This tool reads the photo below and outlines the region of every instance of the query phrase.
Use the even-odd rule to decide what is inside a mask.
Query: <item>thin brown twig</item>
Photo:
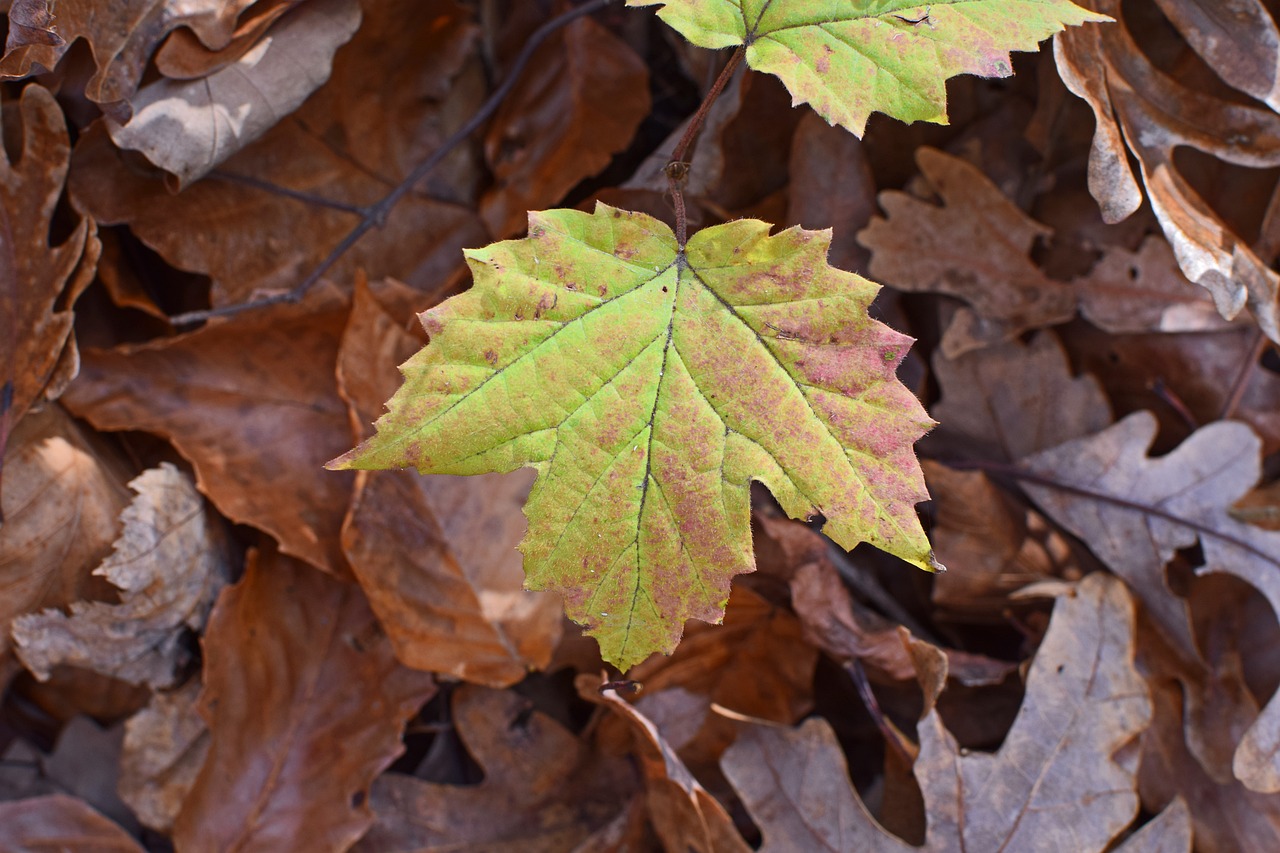
[[[677,243],[682,251],[687,241],[687,218],[685,202],[683,196],[683,187],[690,168],[690,151],[715,102],[728,84],[745,54],[745,47],[738,47],[732,54],[696,112],[691,118],[683,135],[673,150],[665,170],[675,210]]]
[[[578,19],[605,9],[616,0],[589,0],[547,22],[528,39],[502,82],[475,114],[434,152],[417,166],[406,178],[378,202],[367,208],[361,220],[301,282],[289,291],[237,304],[184,313],[169,319],[175,325],[185,325],[274,305],[297,302],[371,229],[382,225],[394,207],[455,148],[490,118],[513,89],[523,70],[539,46],[556,31]]]

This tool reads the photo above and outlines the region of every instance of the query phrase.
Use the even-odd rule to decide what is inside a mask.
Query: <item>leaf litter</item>
[[[1268,849],[1280,842],[1274,12],[1249,1],[1229,20],[1197,0],[887,4],[878,21],[812,18],[823,3],[601,2],[546,39],[523,66],[523,44],[561,7],[507,1],[153,3],[15,1],[1,71],[7,205],[0,310],[0,847],[75,845],[106,850]],[[456,428],[470,442],[521,421],[533,437],[499,442],[485,463],[495,471],[541,459],[540,485],[522,476],[323,471],[321,465],[369,435],[400,381],[395,365],[447,350],[474,382],[517,362],[509,346],[601,311],[598,285],[621,302],[726,295],[755,341],[691,324],[670,336],[676,363],[648,371],[646,391],[605,382],[581,354],[538,364],[531,389],[473,411]],[[592,409],[600,439],[665,393],[672,440],[642,445],[675,486],[703,476],[698,509],[645,529],[633,499],[600,501],[576,535],[597,576],[634,535],[656,558],[652,597],[688,582],[682,566],[715,575],[704,596],[624,654],[625,677],[566,613],[607,636],[627,603],[583,607],[580,592],[537,568],[556,563],[546,519],[574,515],[563,493],[541,481],[583,475],[544,453],[550,424],[603,387],[611,404]],[[787,379],[790,394],[857,400],[888,393],[895,410],[867,406],[862,418],[894,438],[857,451],[863,472],[891,470],[899,525],[922,531],[898,551],[927,565],[927,553],[951,568],[944,576],[866,546],[836,500],[801,497],[845,463],[821,448],[772,381]],[[319,283],[292,304],[273,304],[196,325],[167,319],[279,295],[316,268],[352,228],[522,67],[479,132],[453,148]],[[746,62],[714,105],[694,150],[684,246],[663,166],[725,59],[715,48],[744,45]],[[886,60],[858,58],[867,33],[888,28],[900,42],[912,87],[843,91]],[[625,312],[634,336],[595,328],[581,343],[635,370],[627,341],[649,345],[666,329],[661,310]],[[696,433],[728,421],[760,449],[690,462],[668,448],[715,446]],[[870,340],[870,386],[846,383],[813,330],[851,350]],[[787,286],[838,281],[856,295],[845,314],[783,298]],[[677,395],[673,383],[740,368],[736,401]],[[733,292],[733,250],[767,256],[767,284]],[[566,244],[596,229],[595,271],[567,265]],[[733,530],[705,555],[674,547],[696,528]],[[171,148],[156,103],[193,105],[171,112],[190,145]],[[251,83],[254,112],[242,127],[219,124]],[[584,431],[563,434],[593,466],[609,467]],[[775,366],[751,371],[752,352],[772,352]],[[526,236],[525,210],[576,207],[540,215]]]

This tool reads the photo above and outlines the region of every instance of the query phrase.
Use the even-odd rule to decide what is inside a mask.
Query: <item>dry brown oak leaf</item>
[[[1088,103],[1095,115],[1096,129],[1089,161],[1088,185],[1108,222],[1119,222],[1136,211],[1147,197],[1186,278],[1208,289],[1222,317],[1233,318],[1247,305],[1271,340],[1280,340],[1280,276],[1269,267],[1271,249],[1251,245],[1216,214],[1181,172],[1173,154],[1177,148],[1190,148],[1232,165],[1262,170],[1280,166],[1280,116],[1271,110],[1215,96],[1186,86],[1156,67],[1138,45],[1124,23],[1120,0],[1085,0],[1080,4],[1113,17],[1116,23],[1060,34],[1054,39],[1058,71],[1069,89]],[[1201,0],[1160,0],[1160,5],[1190,44],[1226,83],[1276,105],[1276,26],[1258,0],[1239,0],[1227,15]],[[1141,170],[1136,176],[1128,160],[1131,153]]]
[[[879,201],[887,216],[873,218],[869,226],[858,234],[858,241],[872,251],[870,276],[901,291],[942,293],[964,299],[970,307],[959,310],[942,338],[941,352],[950,359],[987,345],[1011,340],[1031,329],[1054,325],[1071,319],[1077,307],[1072,287],[1048,278],[1028,256],[1035,240],[1049,237],[1052,230],[1030,218],[1001,192],[978,168],[961,159],[924,146],[915,155],[923,176],[944,203],[940,206],[899,191],[885,191]]]
[[[145,175],[112,144],[102,123],[90,126],[76,143],[70,182],[72,202],[103,224],[123,224],[174,267],[207,275],[212,279],[211,302],[217,306],[242,302],[260,293],[287,291],[307,276],[360,221],[360,208],[377,202],[444,140],[481,97],[469,86],[452,84],[472,50],[475,32],[468,11],[453,0],[386,0],[368,5],[359,32],[337,53],[329,80],[296,111],[220,166],[218,171],[304,195],[299,198],[233,180],[206,178],[174,196],[161,175]],[[360,268],[374,278],[392,275],[426,292],[436,289],[463,265],[461,248],[485,244],[487,232],[473,209],[479,173],[469,148],[461,147],[399,204],[385,226],[368,232],[328,273],[333,281],[349,282]]]
[[[313,853],[347,850],[375,820],[367,800],[370,783],[404,751],[401,735],[405,724],[436,691],[433,676],[400,666],[359,589],[286,557],[251,552],[243,581],[222,591],[204,636],[204,687],[199,706],[211,732],[208,755],[175,823],[173,839],[178,849],[197,852],[252,849]]]
[[[387,773],[374,782],[370,799],[378,820],[355,849],[375,853],[391,850],[449,853],[560,853],[572,850],[597,850],[588,839],[610,823],[634,796],[636,783],[633,769],[623,760],[594,753],[590,746],[513,692],[466,686],[454,695],[453,716],[459,737],[485,774],[479,785],[461,786],[430,783],[409,775]]]
[[[1246,424],[1222,421],[1201,428],[1169,454],[1153,459],[1147,455],[1156,434],[1156,419],[1148,412],[1137,412],[1098,434],[1068,443],[1024,460],[1029,469],[1075,491],[1025,483],[1026,491],[1053,518],[1083,540],[1110,569],[1126,580],[1175,650],[1191,663],[1200,659],[1185,600],[1171,592],[1164,569],[1178,550],[1200,545],[1204,561],[1197,573],[1228,572],[1258,589],[1280,614],[1280,534],[1241,523],[1230,516],[1230,506],[1256,483],[1261,473],[1261,441]],[[1280,792],[1280,702],[1273,698],[1241,738],[1233,763],[1234,774],[1251,789],[1271,793]]]
[[[9,130],[22,140],[12,161],[7,150],[0,153],[0,255],[0,476],[8,437],[28,408],[41,397],[55,398],[75,374],[79,363],[72,330],[74,317],[70,307],[92,279],[101,248],[93,221],[81,218],[70,235],[55,247],[49,244],[51,224],[68,169],[70,142],[62,112],[51,92],[36,84],[24,88],[16,110],[6,100],[4,116],[16,125]]]
[[[422,476],[410,471],[358,473],[353,502],[342,529],[342,549],[399,658],[406,665],[493,687],[509,686],[549,664],[562,630],[562,609],[557,596],[526,591],[518,545],[527,525],[521,511],[532,481],[532,475]],[[411,317],[404,304],[421,305],[421,296],[388,280],[372,288],[359,281],[338,357],[339,390],[349,405],[355,442],[368,437],[369,425],[402,381],[397,366],[423,345],[394,316]],[[375,295],[376,287],[392,305],[383,305]]]
[[[204,327],[195,333],[117,349],[86,351],[81,375],[66,394],[65,403],[73,412],[103,430],[141,430],[165,436],[195,468],[198,487],[228,519],[261,528],[276,537],[284,551],[342,577],[348,573],[338,536],[349,502],[354,476],[323,471],[322,462],[349,445],[351,435],[345,405],[338,395],[334,375],[340,341],[349,311],[346,301],[321,288],[301,304],[272,307]]]
[[[201,632],[218,592],[231,576],[230,559],[218,520],[212,517],[188,476],[166,462],[145,472],[129,484],[138,496],[120,516],[124,528],[111,556],[93,571],[120,590],[119,604],[85,601],[72,602],[69,615],[55,608],[18,617],[11,626],[19,660],[42,681],[48,679],[54,666],[71,664],[132,683],[163,689],[174,686],[191,657],[185,645],[190,632]]]
[[[797,729],[750,727],[726,753],[721,765],[764,835],[763,853],[815,850],[925,851],[1062,849],[1083,853],[1104,850],[1133,819],[1139,809],[1133,768],[1114,756],[1149,723],[1151,708],[1145,685],[1134,667],[1134,608],[1122,582],[1096,572],[1057,601],[1049,630],[1031,666],[1023,705],[1000,749],[993,754],[961,750],[940,719],[934,702],[946,676],[946,660],[933,648],[913,643],[926,693],[926,711],[919,725],[920,751],[914,770],[923,795],[928,821],[924,848],[913,847],[882,830],[850,786],[844,756],[829,724],[813,717]]]
[[[12,482],[0,497],[7,518],[0,532],[0,664],[10,650],[10,624],[15,617],[47,607],[60,607],[82,598],[110,596],[111,586],[92,576],[92,569],[111,553],[112,544],[120,532],[119,516],[131,499],[125,484],[130,476],[125,464],[89,439],[59,405],[53,404],[24,418],[13,435],[6,456]]]

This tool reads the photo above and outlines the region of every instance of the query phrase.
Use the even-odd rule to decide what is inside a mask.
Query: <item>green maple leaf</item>
[[[899,0],[626,0],[629,6],[662,5],[658,16],[696,45],[712,49],[744,45],[750,67],[779,76],[797,103],[809,103],[824,118],[861,136],[870,113],[880,111],[900,120],[946,123],[946,79],[963,73],[998,78],[1012,74],[1010,51],[1034,51],[1040,41],[1070,25],[1112,20],[1066,0],[939,0],[924,4]]]
[[[530,527],[522,546],[528,588],[559,592],[569,615],[598,638],[604,658],[624,668],[677,644],[687,617],[719,622],[733,575],[754,570],[748,503],[751,480],[763,481],[792,517],[826,516],[824,532],[847,549],[864,540],[928,570],[936,567],[913,506],[928,496],[911,446],[932,424],[914,396],[894,376],[912,340],[867,317],[866,310],[879,286],[825,263],[831,233],[791,228],[773,237],[763,221],[742,220],[702,230],[681,251],[671,230],[657,219],[600,205],[590,214],[566,209],[530,214],[530,236],[467,252],[475,283],[470,290],[421,315],[432,342],[401,367],[405,378],[371,440],[329,464],[343,468],[415,467],[422,473],[474,474],[533,466],[540,474],[525,507]]]

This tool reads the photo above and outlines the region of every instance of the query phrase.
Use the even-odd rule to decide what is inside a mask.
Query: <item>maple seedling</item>
[[[530,236],[467,252],[475,286],[422,315],[432,343],[403,366],[405,380],[373,438],[331,464],[347,468],[415,467],[422,473],[475,474],[530,465],[540,474],[525,508],[530,527],[522,546],[528,587],[562,594],[568,614],[596,635],[606,658],[623,669],[677,643],[687,617],[719,621],[733,575],[753,570],[749,509],[750,480],[764,482],[792,517],[825,516],[825,532],[846,549],[866,540],[927,570],[934,565],[913,505],[928,498],[911,446],[932,424],[917,399],[894,377],[911,339],[866,316],[878,286],[825,263],[830,233],[790,229],[772,237],[765,222],[742,220],[702,230],[682,249],[670,228],[652,217],[599,205],[593,213],[563,210],[530,214]]]
[[[560,593],[567,613],[598,639],[603,657],[624,671],[656,651],[671,652],[689,618],[720,622],[733,575],[753,571],[749,491],[752,480],[765,484],[792,518],[824,518],[823,532],[847,550],[865,541],[928,571],[939,569],[913,507],[928,496],[912,444],[933,425],[920,403],[895,377],[912,340],[866,315],[878,285],[827,264],[830,232],[791,228],[771,236],[768,223],[740,219],[687,236],[680,176],[669,169],[677,229],[650,217],[599,204],[592,213],[564,210],[529,213],[529,236],[466,252],[475,285],[422,315],[431,343],[401,367],[405,380],[372,438],[329,464],[330,468],[416,468],[420,473],[477,474],[533,466],[539,475],[524,509],[530,526],[522,545],[527,587]],[[670,159],[682,165],[699,123],[738,59],[781,77],[797,102],[810,101],[825,118],[860,134],[871,110],[910,120],[945,121],[945,79],[957,73],[1009,74],[1009,49],[1028,49],[1063,25],[1104,19],[1063,0],[971,0],[922,6],[883,0],[672,0],[658,13],[690,40],[705,47],[740,46]],[[627,0],[635,7],[659,0]]]

